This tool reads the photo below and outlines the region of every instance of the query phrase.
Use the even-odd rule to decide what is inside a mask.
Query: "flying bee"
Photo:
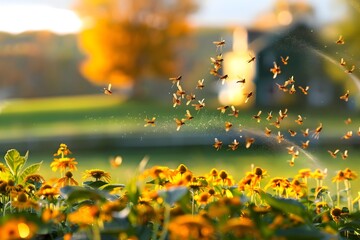
[[[346,69],[345,72],[350,74],[351,72],[352,74],[355,69],[355,65],[352,65],[351,69]]]
[[[275,122],[269,124],[276,126],[274,127],[279,128],[280,128],[280,118],[277,118]]]
[[[240,83],[245,84],[245,78],[240,78],[239,76],[240,79],[236,81],[236,83]]]
[[[289,90],[289,94],[294,94],[296,91],[295,87],[293,84]]]
[[[280,131],[278,131],[278,134],[276,138],[279,144],[280,143],[284,140],[284,138],[283,133],[282,135]]]
[[[219,76],[218,69],[211,69],[210,72],[210,74],[215,76]]]
[[[284,65],[287,65],[288,64],[289,56],[287,56],[284,58],[281,56],[280,55],[281,60]]]
[[[352,131],[348,131],[341,139],[346,139],[346,140],[351,138],[353,134],[353,132]]]
[[[319,137],[320,132],[322,131],[323,127],[322,123],[320,123],[318,127],[315,129],[313,135],[312,133],[312,137],[315,139],[318,139]]]
[[[225,131],[228,132],[231,128],[233,126],[231,122],[226,121],[225,124]]]
[[[146,122],[144,126],[145,127],[149,126],[149,125],[153,127],[155,126],[155,122],[156,118],[154,117],[151,119],[145,118],[144,121]]]
[[[175,108],[177,106],[181,105],[181,97],[177,97],[175,93],[173,95],[173,107]]]
[[[307,128],[304,132],[302,129],[303,136],[306,137],[309,135],[309,128]]]
[[[341,66],[345,66],[346,64],[346,63],[342,57],[340,60],[340,64]]]
[[[185,113],[186,120],[192,120],[194,118],[191,114],[189,110],[186,110],[186,115]]]
[[[185,120],[187,119],[182,119],[180,120],[176,118],[174,118],[174,119],[176,123],[177,127],[176,131],[179,131],[182,125],[183,126],[185,124]]]
[[[196,89],[203,89],[204,87],[204,79],[201,79],[200,81],[199,79],[196,87]]]
[[[303,149],[307,149],[309,145],[309,142],[311,141],[307,140],[306,142],[300,142],[302,143],[302,147]]]
[[[288,128],[288,132],[289,132],[291,137],[292,137],[296,136],[297,132],[293,130],[289,129]]]
[[[270,136],[272,131],[270,131],[272,130],[266,127],[265,128],[265,134],[268,138]]]
[[[110,165],[114,168],[115,168],[119,167],[122,163],[122,158],[121,156],[117,156],[114,158],[110,159]]]
[[[199,100],[198,102],[200,103],[196,104],[193,104],[191,105],[195,107],[195,110],[199,110],[203,108],[204,107],[205,107],[204,99],[200,100],[202,101]]]
[[[247,149],[251,147],[251,146],[255,141],[255,139],[253,138],[246,138],[246,145],[245,146]]]
[[[213,41],[213,43],[216,47],[216,52],[219,48],[221,52],[222,48],[225,44],[225,40],[220,39],[222,40],[218,41]]]
[[[347,102],[349,98],[349,90],[347,90],[345,94],[341,96],[340,95],[340,99],[346,101]]]
[[[217,70],[221,68],[222,66],[223,59],[222,54],[220,54],[215,57],[217,58],[210,57],[211,63],[215,66],[213,67]]]
[[[196,99],[195,94],[194,94],[190,93],[192,94],[186,95],[186,99],[187,99],[186,105],[189,105],[192,101]]]
[[[348,125],[352,123],[352,119],[350,118],[348,118],[344,121],[346,125]]]
[[[108,95],[112,95],[111,86],[112,86],[111,83],[109,83],[107,88],[103,88],[104,94]]]
[[[285,148],[288,150],[288,154],[291,155],[295,152],[294,150],[295,146],[293,146]]]
[[[182,76],[180,75],[176,77],[170,77],[169,80],[172,81],[173,85],[176,83],[177,83],[181,80]]]
[[[261,120],[260,114],[261,116],[262,111],[260,110],[255,116],[254,114],[252,118],[255,119],[259,124]]]
[[[255,61],[256,57],[254,56],[250,53],[249,54],[250,59],[246,62],[250,63],[254,61]]]
[[[304,89],[302,86],[298,86],[298,87],[302,92],[305,96],[306,95],[308,94],[309,86],[306,86]]]
[[[253,92],[252,91],[248,92],[250,93],[244,94],[246,96],[245,103],[247,103],[250,98],[253,94]]]
[[[215,139],[215,143],[213,145],[216,150],[222,149],[221,148],[223,143],[221,142],[223,141],[221,141],[216,138]]]
[[[226,79],[228,79],[228,75],[226,73],[225,75],[219,76],[219,80],[223,81],[222,82],[222,85],[224,85]]]
[[[344,160],[348,158],[348,150],[345,150],[342,154],[342,159]]]
[[[238,148],[239,144],[239,143],[235,138],[232,143],[228,145],[229,149],[233,150],[234,151]]]
[[[292,154],[292,158],[289,162],[290,166],[294,166],[295,162],[295,160],[299,155],[299,151],[298,150],[296,151]]]
[[[341,34],[336,42],[336,44],[344,44],[345,42],[342,35]]]
[[[328,150],[328,153],[334,158],[338,157],[337,156],[338,151],[339,153],[339,149],[337,149],[334,151]]]
[[[287,92],[288,90],[285,84],[283,85],[276,83],[276,84],[278,87],[278,89],[284,92]]]
[[[295,121],[297,124],[302,125],[303,123],[303,119],[301,115],[298,115],[298,117]]]
[[[280,120],[282,120],[288,116],[287,113],[288,111],[287,107],[284,111],[280,110],[279,109],[279,114]]]
[[[281,73],[281,70],[279,66],[277,66],[276,62],[273,62],[274,66],[273,68],[270,68],[270,72],[274,73],[273,74],[273,78],[274,80],[277,76],[277,75]]]
[[[220,111],[220,112],[224,114],[226,110],[229,106],[221,106],[216,109]]]
[[[179,82],[177,82],[177,86],[178,90],[176,91],[176,95],[179,96],[181,96],[181,98],[184,98],[186,93],[182,88]]]
[[[292,84],[295,83],[294,77],[292,75],[289,79],[284,82],[284,86],[287,86]]]
[[[269,114],[268,115],[266,119],[268,121],[270,121],[271,120],[273,116],[272,115],[272,111],[271,111],[267,113]]]
[[[233,105],[231,107],[232,111],[233,112],[227,115],[231,116],[238,117],[239,113],[239,109],[238,111]]]

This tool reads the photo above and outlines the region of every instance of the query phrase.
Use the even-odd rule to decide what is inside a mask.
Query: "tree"
[[[188,15],[197,9],[196,3],[192,0],[149,0],[145,1],[123,0],[78,0],[76,7],[85,24],[84,30],[79,35],[80,47],[87,57],[80,68],[84,76],[94,83],[105,85],[111,82],[113,86],[126,88],[133,87],[135,96],[139,96],[141,92],[141,80],[156,76],[168,76],[174,74],[177,66],[176,49],[180,47],[182,37],[186,36],[190,29],[187,20]]]

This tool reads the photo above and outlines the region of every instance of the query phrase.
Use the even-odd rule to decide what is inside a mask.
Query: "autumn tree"
[[[115,87],[133,87],[135,96],[141,94],[141,81],[145,78],[157,76],[168,76],[176,72],[177,62],[176,51],[179,47],[181,40],[190,30],[187,17],[198,8],[194,0],[149,0],[145,1],[123,0],[78,0],[76,9],[84,21],[84,28],[79,35],[80,47],[87,57],[80,67],[84,76],[94,83],[104,85],[111,83]]]

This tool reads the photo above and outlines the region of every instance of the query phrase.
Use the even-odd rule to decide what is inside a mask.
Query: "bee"
[[[292,137],[296,136],[297,132],[290,129],[287,131],[289,132],[291,137]]]
[[[229,106],[221,106],[216,109],[220,111],[220,112],[224,114],[226,110]]]
[[[215,139],[215,143],[213,145],[216,150],[222,149],[221,148],[223,143],[221,142],[223,141],[221,141],[216,138]]]
[[[176,77],[170,77],[169,80],[172,81],[173,85],[176,83],[177,83],[181,80],[182,76],[180,75]]]
[[[248,92],[250,93],[244,94],[246,96],[245,103],[247,103],[250,98],[253,94],[253,92],[252,91]]]
[[[114,158],[110,159],[110,165],[114,168],[115,168],[119,167],[122,163],[122,158],[121,156],[117,156]]]
[[[196,87],[196,89],[203,89],[204,87],[204,79],[201,79],[200,81],[199,79]]]
[[[344,160],[348,158],[348,150],[345,150],[342,154],[342,159]]]
[[[185,90],[184,92],[180,84],[178,83],[180,82],[177,82],[177,86],[178,90],[176,91],[176,95],[179,96],[181,96],[181,98],[184,98],[186,93]]]
[[[255,61],[256,57],[249,53],[250,59],[246,62],[250,63],[254,61]]]
[[[186,115],[185,113],[186,120],[192,120],[194,118],[191,114],[189,110],[186,110]]]
[[[289,94],[294,94],[296,91],[295,87],[293,84],[289,90]]]
[[[341,139],[346,139],[346,140],[351,138],[353,134],[353,132],[352,131],[348,131]]]
[[[287,56],[284,58],[281,56],[280,55],[282,63],[285,65],[287,65],[288,64],[289,56]]]
[[[279,128],[280,128],[280,118],[277,118],[275,122],[269,124],[276,126],[274,127]]]
[[[260,110],[255,116],[254,114],[252,118],[255,119],[259,124],[261,120],[260,114],[261,116],[262,111]]]
[[[302,147],[303,149],[307,149],[309,145],[309,142],[311,141],[307,140],[306,142],[300,142],[302,143]]]
[[[173,107],[175,108],[177,106],[181,105],[181,97],[178,98],[174,92],[173,97]]]
[[[285,148],[288,150],[288,154],[291,155],[296,152],[294,150],[295,146],[292,146],[290,147]]]
[[[280,143],[284,140],[284,136],[282,135],[280,131],[278,131],[278,134],[276,138],[278,142],[279,143]]]
[[[351,124],[352,123],[352,119],[350,118],[348,118],[344,121],[346,125]]]
[[[239,143],[235,138],[232,143],[228,145],[229,149],[233,150],[234,151],[238,148],[239,144]]]
[[[224,85],[225,81],[228,77],[228,76],[226,73],[225,75],[219,76],[219,80],[223,81],[222,82],[222,85]]]
[[[349,90],[347,90],[345,94],[339,97],[342,101],[343,100],[347,102],[349,98]]]
[[[278,89],[284,92],[287,92],[288,90],[285,84],[283,85],[276,83],[276,84],[278,87]]]
[[[236,83],[240,83],[245,84],[245,78],[240,78],[239,76],[240,79],[236,81]]]
[[[222,54],[220,54],[215,57],[217,58],[210,57],[210,59],[216,70],[220,69],[222,67],[223,57],[222,59]]]
[[[307,128],[304,132],[302,129],[303,136],[306,137],[309,135],[309,129]]]
[[[190,93],[192,94],[186,95],[186,99],[187,99],[186,105],[189,105],[192,101],[196,99],[195,94],[194,94]]]
[[[231,122],[226,121],[225,124],[225,129],[227,133],[231,128],[233,126]]]
[[[232,105],[231,107],[232,111],[233,112],[227,115],[231,116],[238,117],[239,113],[239,110],[235,109],[236,108]]]
[[[104,94],[108,95],[112,95],[111,86],[112,86],[111,83],[109,83],[107,88],[103,88]]]
[[[328,150],[328,153],[334,158],[338,157],[337,156],[338,151],[339,153],[339,149],[334,150],[336,151],[332,151]]]
[[[345,66],[346,64],[346,63],[342,57],[340,60],[340,64],[341,66]]]
[[[303,123],[303,119],[301,115],[298,115],[298,119],[295,120],[296,123],[300,125],[304,124]]]
[[[150,124],[153,128],[155,126],[155,122],[156,118],[154,117],[151,119],[145,118],[144,121],[146,122],[144,126],[145,127],[149,126]]]
[[[180,120],[176,118],[174,118],[174,119],[176,123],[177,127],[176,131],[179,131],[182,125],[183,126],[185,124],[185,120],[187,119],[182,119]]]
[[[287,86],[291,84],[295,83],[294,77],[292,75],[289,79],[284,82],[284,85]]]
[[[266,127],[265,128],[265,134],[268,138],[270,136],[272,131],[270,131],[272,130]]]
[[[270,72],[274,73],[273,74],[273,78],[274,80],[277,76],[277,75],[281,73],[281,70],[279,66],[277,66],[276,62],[273,62],[274,66],[274,67],[270,69]]]
[[[253,138],[246,138],[246,145],[245,146],[247,149],[251,147],[251,146],[255,141],[255,139]]]
[[[355,69],[355,65],[352,65],[351,69],[346,69],[345,72],[350,74],[351,72],[352,74]]]
[[[225,44],[225,40],[220,39],[222,40],[218,41],[213,41],[213,43],[216,47],[216,52],[219,48],[221,52],[222,48]]]
[[[279,114],[280,120],[282,120],[288,116],[287,114],[288,110],[288,109],[283,110],[285,111],[279,110]]]
[[[204,107],[205,107],[204,99],[200,100],[202,101],[199,100],[198,102],[200,103],[196,104],[193,104],[191,105],[195,107],[195,110],[199,110],[203,108]]]
[[[338,44],[344,44],[345,42],[342,35],[340,35],[338,39],[335,43]]]
[[[295,160],[299,155],[299,151],[298,150],[296,151],[292,154],[292,158],[289,162],[290,166],[294,166],[295,162]]]
[[[218,69],[211,69],[210,72],[210,74],[215,76],[219,76]]]
[[[271,111],[267,113],[269,114],[268,115],[266,119],[268,121],[270,121],[271,120],[273,116],[272,115],[272,111]]]
[[[315,129],[313,135],[312,133],[312,137],[315,139],[318,139],[319,137],[320,132],[322,131],[323,127],[322,123],[320,123],[318,127]]]
[[[308,94],[309,86],[306,86],[304,89],[302,86],[298,86],[298,87],[302,92],[305,96],[306,95]]]

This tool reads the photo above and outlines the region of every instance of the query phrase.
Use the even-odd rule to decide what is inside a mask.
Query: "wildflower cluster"
[[[93,179],[82,183],[82,187],[74,178],[73,171],[77,171],[75,158],[68,157],[71,153],[66,144],[61,144],[51,165],[52,170],[60,172],[60,177],[47,182],[38,172],[41,162],[24,168],[28,155],[22,156],[15,150],[9,150],[5,156],[5,164],[0,164],[0,210],[4,217],[0,221],[0,234],[3,239],[54,239],[60,237],[67,239],[107,239],[111,237],[118,239],[271,239],[280,238],[289,239],[307,234],[317,239],[344,237],[356,239],[360,230],[359,217],[360,196],[352,198],[350,182],[358,177],[351,169],[340,170],[332,179],[338,190],[332,195],[328,187],[322,184],[328,172],[320,170],[302,169],[293,178],[281,177],[269,177],[267,171],[259,167],[252,166],[250,170],[237,180],[226,171],[213,168],[208,173],[197,175],[182,163],[175,170],[165,166],[154,166],[145,170],[147,159],[140,163],[138,174],[125,185],[111,182],[110,174],[100,169],[85,170],[83,179]],[[340,183],[344,183],[343,190]]]

